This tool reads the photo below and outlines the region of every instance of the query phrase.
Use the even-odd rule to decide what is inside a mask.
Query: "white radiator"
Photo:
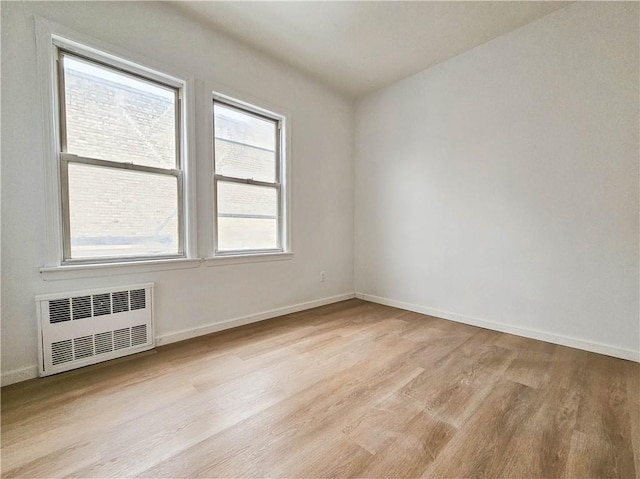
[[[155,337],[153,327],[153,283],[92,290],[36,296],[39,332],[39,376],[46,376],[150,349],[155,346]]]

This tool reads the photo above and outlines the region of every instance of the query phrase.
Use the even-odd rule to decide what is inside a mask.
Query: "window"
[[[178,81],[163,80],[161,74],[131,67],[106,57],[57,45],[54,50],[57,62],[57,99],[59,123],[59,168],[62,216],[62,235],[63,263],[119,261],[123,260],[185,257],[182,139],[181,106],[182,86]]]
[[[282,149],[282,119],[254,108],[215,98],[213,115],[214,133],[214,176],[215,254],[220,255],[231,255],[282,252],[286,251],[286,244],[283,184],[284,173]]]

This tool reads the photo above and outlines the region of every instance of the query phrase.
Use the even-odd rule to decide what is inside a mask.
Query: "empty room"
[[[449,2],[1,1],[1,400],[0,469],[2,478],[600,478],[640,478],[640,2],[453,1]]]

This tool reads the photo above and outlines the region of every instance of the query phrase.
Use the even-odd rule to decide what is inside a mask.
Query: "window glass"
[[[80,156],[165,168],[176,168],[176,90],[151,82],[66,54],[62,56],[64,80],[64,110],[66,121],[66,152]]]
[[[267,182],[276,182],[276,138],[277,130],[275,122],[258,118],[231,108],[216,104],[214,108],[215,142],[215,166],[217,175],[251,179]]]
[[[216,119],[215,126],[215,132],[216,138],[228,139],[271,151],[275,151],[275,127],[276,121],[260,117],[243,110],[218,103],[216,103],[214,109],[214,114]]]
[[[220,250],[257,250],[278,248],[277,219],[277,190],[273,188],[220,181],[217,189],[218,207],[218,227],[219,231],[218,246]]]
[[[173,176],[75,163],[70,163],[68,167],[70,236],[71,258],[76,259],[176,255],[179,251],[179,244],[177,178]]]

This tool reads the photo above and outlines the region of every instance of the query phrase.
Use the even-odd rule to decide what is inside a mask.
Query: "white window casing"
[[[195,173],[193,124],[194,116],[193,80],[181,80],[187,76],[173,73],[159,73],[171,71],[152,61],[95,40],[43,19],[35,17],[38,66],[43,113],[43,121],[46,227],[45,265],[41,270],[45,279],[55,277],[58,270],[65,270],[63,277],[69,277],[71,271],[83,271],[85,275],[94,266],[99,267],[112,262],[112,267],[125,266],[129,268],[143,263],[145,272],[153,263],[164,269],[170,264],[172,269],[184,261],[184,267],[192,267],[197,258]],[[65,121],[64,113],[60,107],[61,92],[58,81],[58,62],[60,54],[79,57],[87,61],[172,88],[177,91],[175,127],[177,135],[175,145],[178,158],[175,168],[168,169],[107,161],[99,158],[89,158],[67,153],[61,128]],[[109,258],[75,261],[70,258],[69,243],[69,217],[65,213],[67,194],[65,173],[69,164],[77,164],[141,172],[160,175],[173,175],[177,181],[179,209],[178,213],[179,245],[178,254],[167,257],[158,256]]]
[[[212,209],[211,253],[205,260],[206,265],[222,265],[252,262],[287,260],[293,257],[291,230],[291,222],[290,181],[291,173],[290,142],[290,115],[275,107],[264,106],[264,102],[239,93],[221,93],[219,89],[211,88],[212,94],[209,98],[211,106],[209,117],[209,130],[214,138],[211,144],[211,175],[213,188],[212,195]],[[276,125],[277,136],[275,158],[275,181],[263,181],[248,177],[220,174],[215,167],[215,154],[214,111],[215,105],[235,109],[244,114],[272,122]],[[277,190],[278,216],[277,246],[273,248],[259,249],[224,250],[219,247],[217,226],[218,222],[217,186],[219,182],[260,186]]]

